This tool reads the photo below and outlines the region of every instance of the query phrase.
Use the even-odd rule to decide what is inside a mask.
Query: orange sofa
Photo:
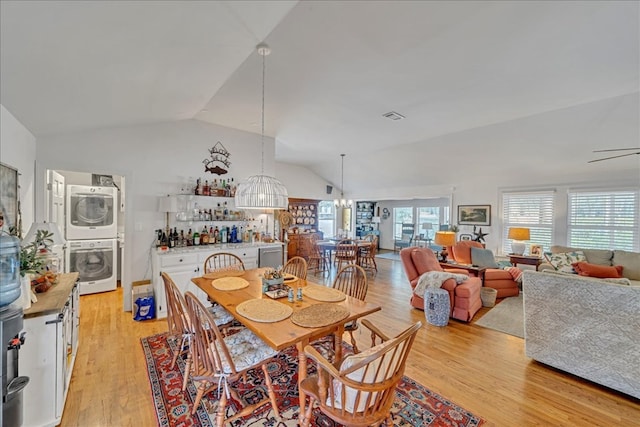
[[[518,296],[520,291],[517,283],[509,272],[505,270],[497,268],[487,268],[484,277],[484,286],[492,288],[497,290],[497,298],[502,298],[514,296]],[[460,264],[472,264],[471,251],[471,247],[484,248],[480,242],[472,241],[460,241],[453,246],[448,248],[449,253],[454,260]]]
[[[471,320],[475,314],[482,306],[480,292],[482,285],[481,279],[476,277],[468,277],[470,278],[458,285],[454,279],[448,279],[443,283],[441,288],[447,290],[449,294],[451,311],[449,317],[467,322]],[[409,280],[412,290],[416,287],[419,279],[422,274],[429,271],[444,271],[441,267],[435,255],[431,249],[427,248],[408,247],[401,250],[400,255],[401,259],[406,275]],[[413,307],[424,310],[424,299],[420,296],[412,294],[410,302]]]

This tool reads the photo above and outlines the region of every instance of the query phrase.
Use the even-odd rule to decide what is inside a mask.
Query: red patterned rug
[[[196,388],[190,382],[185,392],[181,391],[185,361],[179,358],[175,368],[170,368],[171,361],[178,344],[172,340],[167,340],[166,334],[159,334],[141,339],[146,361],[159,427],[210,427],[215,425],[216,391],[207,395],[193,416],[189,414],[196,394]],[[474,415],[405,376],[398,387],[396,400],[392,409],[394,425],[419,427],[426,426],[446,426],[467,427],[480,426],[484,423],[483,419]],[[294,347],[280,353],[268,367],[277,396],[281,416],[279,420],[274,417],[269,405],[265,405],[250,416],[236,421],[232,426],[267,426],[280,427],[297,426],[298,412],[297,377],[297,353]],[[260,400],[267,392],[262,386],[261,371],[256,373],[250,371],[248,375],[248,386],[239,393],[249,401],[255,399]],[[331,427],[340,426],[315,409],[312,426]],[[309,362],[310,375],[314,369],[314,364]],[[345,352],[349,352],[351,348],[345,348]]]

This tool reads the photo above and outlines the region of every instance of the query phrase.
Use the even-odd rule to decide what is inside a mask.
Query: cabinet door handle
[[[46,321],[45,324],[53,324],[60,323],[62,322],[64,318],[64,314],[60,313],[55,320]]]

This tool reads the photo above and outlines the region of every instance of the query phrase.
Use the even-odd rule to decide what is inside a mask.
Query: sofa
[[[525,340],[525,355],[535,360],[640,399],[640,286],[623,285],[596,278],[547,271],[539,272],[525,270],[523,274]]]
[[[480,293],[482,286],[481,279],[476,277],[470,277],[461,284],[457,284],[455,280],[449,279],[442,284],[441,288],[446,290],[449,294],[450,304],[451,309],[450,316],[455,319],[467,322],[471,320],[477,311],[482,307],[482,303]],[[412,290],[415,289],[422,274],[429,271],[444,271],[440,265],[433,251],[428,248],[407,247],[400,251],[400,256],[404,269]],[[412,292],[410,303],[413,307],[424,310],[424,300],[422,296],[417,295]]]
[[[472,241],[461,241],[448,248],[448,252],[455,261],[460,264],[478,265],[482,267],[492,266],[486,269],[484,275],[484,286],[497,290],[497,298],[505,298],[519,295],[519,285],[514,279],[512,275],[507,271],[498,267],[493,258],[493,254],[489,250],[485,249],[480,242]],[[474,253],[484,252],[483,257],[486,261],[485,265],[472,257],[472,248],[480,249]],[[486,260],[488,254],[491,260]]]
[[[621,250],[595,249],[588,249],[568,247],[556,245],[551,247],[550,254],[547,254],[547,259],[555,260],[555,266],[549,261],[543,263],[538,267],[538,271],[554,271],[575,272],[572,267],[557,267],[563,265],[562,255],[569,259],[563,263],[568,263],[584,256],[586,262],[595,266],[616,267],[621,268],[621,277],[628,279],[631,286],[640,286],[640,253]]]

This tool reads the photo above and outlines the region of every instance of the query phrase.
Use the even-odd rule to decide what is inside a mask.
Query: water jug
[[[13,236],[6,234],[0,234],[0,307],[5,306],[10,304],[20,297],[21,293],[20,274],[20,240]]]

